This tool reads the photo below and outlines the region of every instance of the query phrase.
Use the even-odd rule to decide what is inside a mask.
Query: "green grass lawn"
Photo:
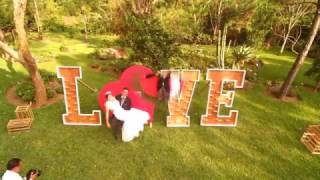
[[[275,50],[257,52],[259,56],[265,63],[260,75],[260,79],[251,90],[239,90],[236,96],[234,108],[240,110],[238,126],[234,128],[216,127],[200,127],[200,117],[205,111],[208,88],[205,80],[199,83],[190,109],[191,123],[191,128],[165,128],[165,121],[167,112],[166,105],[159,102],[156,107],[155,122],[153,128],[146,127],[141,137],[129,143],[123,143],[114,140],[109,129],[105,127],[67,126],[63,125],[61,116],[65,111],[64,102],[60,102],[34,111],[35,115],[32,131],[26,133],[10,134],[6,133],[6,125],[9,119],[15,118],[14,111],[15,107],[7,103],[5,97],[5,90],[14,84],[27,78],[26,71],[19,65],[13,65],[14,71],[8,67],[4,61],[0,61],[0,163],[0,172],[4,171],[7,160],[13,157],[18,157],[24,160],[24,172],[31,168],[40,168],[43,172],[41,179],[50,180],[94,180],[117,179],[300,179],[320,179],[320,158],[309,153],[299,140],[306,126],[313,124],[319,124],[320,97],[319,93],[313,93],[300,89],[296,89],[303,100],[295,103],[282,102],[265,95],[265,81],[270,80],[283,80],[295,57],[289,53],[279,56]],[[31,41],[32,51],[39,60],[39,68],[54,72],[57,65],[73,65],[82,67],[84,81],[95,87],[100,88],[108,82],[117,78],[108,73],[96,72],[87,66],[93,61],[88,54],[94,52],[94,48],[106,44],[111,45],[116,36],[106,36],[92,37],[87,45],[79,40],[67,38],[61,34],[47,34],[48,38],[42,42]],[[81,111],[86,114],[98,108],[97,99],[98,94],[91,92],[80,85],[80,93]],[[295,83],[306,82],[310,84],[315,83],[308,78],[303,76],[303,72],[310,66],[311,62],[307,60]],[[62,44],[70,48],[70,52],[59,52]]]

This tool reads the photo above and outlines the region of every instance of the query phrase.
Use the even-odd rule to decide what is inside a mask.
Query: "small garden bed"
[[[302,87],[302,89],[303,89],[308,92],[319,93],[320,91],[320,89],[316,89],[316,87],[308,84],[304,84]]]
[[[9,88],[6,93],[6,99],[8,103],[17,106],[22,105],[26,105],[35,101],[35,89],[31,81],[30,80],[26,80],[22,82],[19,82],[15,85]],[[56,74],[45,71],[41,71],[41,76],[45,83],[47,94],[47,102],[44,104],[47,105],[53,104],[63,99],[63,90],[61,82],[57,79]]]
[[[267,83],[267,87],[265,91],[265,94],[274,98],[278,100],[281,100],[277,97],[279,97],[280,87],[281,89],[281,83],[278,83],[274,81]],[[290,89],[287,95],[283,100],[283,101],[288,102],[296,102],[301,100],[301,98],[295,91],[295,90]]]

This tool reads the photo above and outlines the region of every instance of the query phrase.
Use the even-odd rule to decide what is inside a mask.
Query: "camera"
[[[32,174],[36,174],[38,178],[41,174],[41,170],[31,169],[30,169],[27,174],[26,177],[27,180],[30,180],[30,178]]]

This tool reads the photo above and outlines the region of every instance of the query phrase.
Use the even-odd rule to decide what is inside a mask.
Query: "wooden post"
[[[97,89],[95,88],[90,87],[90,86],[83,81],[79,79],[78,81],[83,85],[89,89],[94,92],[97,92]]]

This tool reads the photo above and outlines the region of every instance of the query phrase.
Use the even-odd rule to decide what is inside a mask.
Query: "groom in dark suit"
[[[122,130],[123,122],[119,120],[114,116],[110,119],[110,122],[111,128],[116,139],[122,140]],[[119,102],[121,107],[126,110],[130,110],[131,108],[131,100],[128,96],[128,88],[123,88],[122,93],[120,94],[115,97]]]

